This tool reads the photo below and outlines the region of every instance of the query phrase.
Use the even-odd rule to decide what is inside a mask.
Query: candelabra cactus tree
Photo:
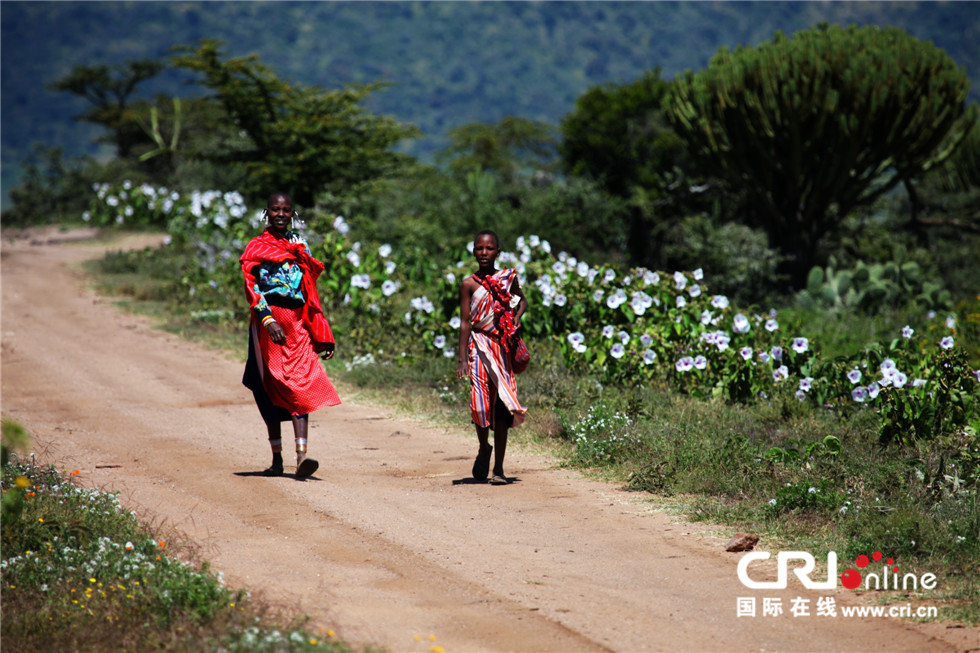
[[[965,73],[944,51],[897,28],[821,26],[787,36],[777,32],[772,40],[758,46],[719,50],[702,72],[679,75],[664,101],[667,116],[677,132],[686,139],[706,173],[716,175],[745,199],[744,215],[766,229],[773,245],[784,253],[787,276],[795,287],[804,287],[818,242],[852,209],[870,203],[888,190],[945,160],[976,120],[976,105],[967,106],[969,82]]]

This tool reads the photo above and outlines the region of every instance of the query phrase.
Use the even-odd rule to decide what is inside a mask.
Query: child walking
[[[472,469],[473,479],[487,481],[492,452],[494,463],[490,484],[499,485],[508,484],[503,465],[509,428],[523,423],[526,411],[517,398],[515,376],[511,366],[508,346],[528,305],[519,283],[515,269],[496,270],[495,263],[500,252],[499,239],[494,231],[484,230],[476,235],[473,251],[478,265],[477,272],[463,280],[460,295],[460,313],[461,321],[457,378],[462,379],[469,375],[471,384],[470,407],[479,443],[479,450]],[[494,445],[489,444],[489,431],[494,431]]]

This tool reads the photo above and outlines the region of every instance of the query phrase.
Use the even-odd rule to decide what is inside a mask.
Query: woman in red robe
[[[307,456],[308,414],[321,407],[340,404],[340,399],[316,355],[322,353],[325,360],[333,356],[335,345],[330,326],[323,314],[315,283],[325,266],[314,258],[302,237],[289,229],[295,213],[290,196],[276,192],[269,199],[265,213],[267,228],[262,234],[250,241],[240,259],[251,313],[249,352],[242,383],[252,391],[266,426],[273,455],[272,465],[262,473],[268,476],[283,475],[281,422],[289,420],[293,426],[297,459],[296,478],[306,478],[316,471],[319,462]]]

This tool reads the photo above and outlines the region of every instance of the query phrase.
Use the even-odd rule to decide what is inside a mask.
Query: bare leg
[[[311,476],[318,468],[319,464],[317,460],[307,457],[308,415],[293,415],[292,419],[296,444],[297,464],[295,476],[299,479]]]
[[[292,420],[294,435],[297,460],[297,466],[306,458],[308,435],[308,415],[293,415]]]
[[[508,434],[509,429],[512,422],[512,417],[510,413],[499,399],[495,400],[494,415],[494,460],[493,473],[490,483],[496,485],[505,484],[508,482],[505,476],[503,464],[506,451]]]
[[[494,458],[493,477],[492,482],[496,482],[498,478],[506,482],[503,465],[507,444],[509,426],[502,424],[494,427]]]
[[[486,481],[488,474],[492,448],[489,444],[489,428],[476,426],[476,430],[479,444],[479,451],[473,466],[472,473],[473,478],[479,481]]]
[[[262,472],[267,476],[282,476],[283,470],[281,432],[281,424],[278,422],[267,423],[267,427],[270,445],[273,456],[272,465]]]

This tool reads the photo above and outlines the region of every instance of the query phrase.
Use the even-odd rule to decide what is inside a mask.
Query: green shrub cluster
[[[2,467],[3,514],[0,571],[4,602],[3,647],[27,650],[59,650],[92,651],[116,650],[333,651],[337,653],[351,650],[328,637],[316,636],[296,625],[280,629],[262,614],[262,608],[250,602],[245,591],[229,589],[207,564],[193,564],[182,560],[172,552],[181,548],[158,537],[119,503],[118,495],[82,488],[71,479],[53,468],[23,462],[14,454]]]

